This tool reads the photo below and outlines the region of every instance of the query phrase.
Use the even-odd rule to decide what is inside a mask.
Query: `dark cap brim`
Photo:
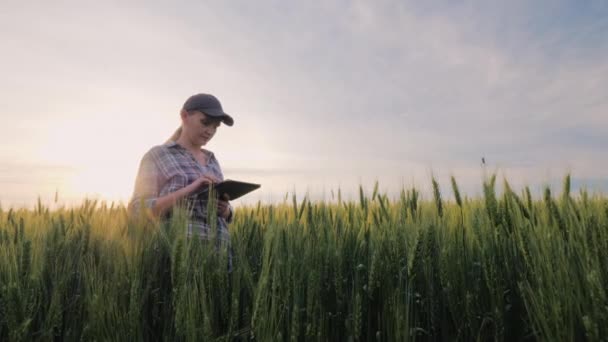
[[[229,115],[218,109],[211,109],[207,110],[202,110],[203,113],[207,115],[212,117],[221,118],[223,123],[227,125],[228,126],[233,126],[234,122],[233,118]]]

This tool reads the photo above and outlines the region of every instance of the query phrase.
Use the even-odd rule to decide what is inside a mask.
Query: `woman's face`
[[[183,129],[189,137],[193,144],[203,146],[212,139],[221,123],[221,119],[208,116],[199,111],[191,111],[186,113],[186,115],[183,119],[184,128]]]

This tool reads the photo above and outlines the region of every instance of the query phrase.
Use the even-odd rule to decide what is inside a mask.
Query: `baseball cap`
[[[212,117],[221,118],[223,123],[228,126],[232,126],[234,124],[234,120],[231,116],[224,112],[220,102],[216,97],[210,94],[201,93],[190,96],[183,105],[183,110],[190,111],[197,110],[202,112],[207,115]]]

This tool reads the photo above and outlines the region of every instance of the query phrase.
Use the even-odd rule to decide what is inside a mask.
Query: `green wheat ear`
[[[462,201],[460,193],[455,179],[454,176],[451,176],[451,181],[452,187],[457,205],[461,208],[462,208]]]
[[[438,215],[440,218],[443,217],[443,206],[441,198],[441,195],[438,183],[434,177],[432,177],[433,193]]]
[[[569,174],[565,176],[563,182],[563,191],[562,198],[565,202],[566,201],[570,198],[571,186],[571,178],[570,174]]]

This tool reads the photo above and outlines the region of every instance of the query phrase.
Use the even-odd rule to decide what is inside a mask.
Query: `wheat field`
[[[361,189],[358,201],[328,203],[293,198],[286,203],[237,207],[231,229],[234,268],[229,273],[226,248],[186,236],[184,210],[176,210],[170,222],[161,223],[144,214],[130,218],[125,207],[85,200],[79,207],[50,210],[41,203],[34,209],[0,209],[0,341],[43,340],[123,341],[128,340],[201,341],[457,341],[600,341],[608,335],[608,197],[583,191],[571,195],[569,175],[557,193],[547,187],[541,196],[534,197],[528,187],[515,192],[505,180],[501,192],[497,192],[495,175],[483,181],[483,197],[463,198],[453,177],[451,189],[441,189],[433,178],[434,196],[425,200],[415,188],[401,190],[401,196],[393,200],[378,191],[378,183],[370,194]]]

